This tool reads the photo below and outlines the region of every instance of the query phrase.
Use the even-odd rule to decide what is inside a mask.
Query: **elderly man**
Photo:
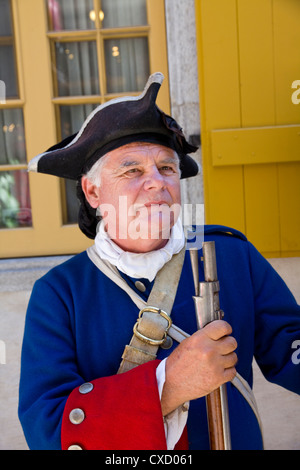
[[[189,257],[185,253],[185,238],[180,216],[180,179],[197,175],[198,165],[188,154],[196,150],[186,140],[176,122],[156,107],[155,100],[162,81],[162,74],[153,74],[140,97],[126,97],[111,101],[97,108],[87,119],[79,133],[35,158],[29,165],[31,170],[79,180],[78,193],[81,202],[79,225],[82,231],[96,242],[91,248],[52,270],[35,284],[28,307],[22,352],[19,415],[29,447],[35,449],[209,449],[209,440],[204,396],[226,383],[228,398],[232,449],[262,449],[262,439],[257,413],[251,396],[253,355],[268,379],[299,394],[300,388],[299,372],[291,359],[293,342],[299,338],[300,323],[299,308],[285,284],[241,233],[225,227],[205,226],[205,239],[216,241],[221,307],[225,314],[223,320],[216,320],[198,331],[194,312],[192,271]],[[200,252],[199,265],[200,281],[204,276]]]

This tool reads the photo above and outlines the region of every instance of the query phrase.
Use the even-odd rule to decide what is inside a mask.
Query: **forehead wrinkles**
[[[142,151],[136,150],[132,152],[128,151],[128,155],[123,155],[121,160],[119,163],[119,168],[124,168],[136,165],[145,165],[155,163],[160,163],[179,164],[179,158],[175,151],[171,150],[171,148],[169,152],[164,149],[159,150],[155,153],[151,152],[147,152],[144,148]]]

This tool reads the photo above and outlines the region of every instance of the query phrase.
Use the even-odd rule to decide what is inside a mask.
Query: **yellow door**
[[[137,95],[141,92],[150,73],[162,71],[166,78],[159,97],[160,106],[168,111],[169,101],[164,0],[130,0],[125,3],[121,0],[1,0],[0,45],[0,257],[32,256],[76,253],[84,249],[91,243],[80,231],[77,225],[77,208],[74,184],[51,176],[40,174],[27,174],[27,161],[68,135],[77,132],[89,112],[98,105],[123,94]]]
[[[232,226],[244,232],[265,256],[300,256],[300,92],[300,56],[299,52],[300,36],[300,1],[294,0],[195,0],[196,10],[201,112],[203,164],[206,222]]]

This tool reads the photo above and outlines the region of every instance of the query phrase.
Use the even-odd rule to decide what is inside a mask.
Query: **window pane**
[[[0,110],[0,165],[15,164],[26,164],[26,151],[24,129],[23,113],[21,109],[9,109],[3,110]]]
[[[58,96],[75,96],[99,94],[99,85],[96,43],[91,41],[85,41],[81,42],[55,42],[56,52],[56,72],[58,87]]]
[[[95,27],[94,19],[93,0],[46,0],[47,7],[48,9],[49,29],[54,31],[65,30],[77,30],[94,29]]]
[[[61,105],[60,110],[61,130],[62,138],[65,138],[79,130],[87,116],[97,107],[97,104],[88,104],[86,105],[62,106]],[[77,223],[78,217],[79,203],[76,194],[76,182],[72,180],[64,179],[65,189],[66,211],[66,219],[64,222],[68,224]]]
[[[10,0],[0,0],[0,9],[1,13],[0,18],[0,36],[12,36],[12,26],[11,9]]]
[[[101,15],[103,16],[102,27],[105,28],[124,27],[133,26],[147,25],[147,19],[146,0],[102,0],[101,5],[102,11]]]
[[[12,22],[10,0],[0,0],[0,75],[0,79],[5,83],[6,91],[6,98],[16,98],[19,96],[18,89],[17,72],[16,63],[14,42]]]
[[[122,39],[112,39],[104,41],[107,79],[107,93],[117,93],[138,91],[142,90],[150,73],[149,59],[148,42],[147,38],[141,37],[142,38]]]
[[[14,50],[14,46],[10,45],[3,46],[3,44],[0,48],[0,78],[4,81],[6,88],[6,98],[18,98],[18,88],[16,68],[15,55]]]
[[[4,172],[0,172],[0,229],[7,228],[27,227],[32,225],[31,208],[30,200],[28,175],[27,170],[16,170],[18,171]]]
[[[79,131],[82,125],[86,118],[99,104],[83,104],[85,105],[61,106],[60,107],[61,138],[63,139]]]
[[[66,214],[66,220],[64,220],[65,225],[66,224],[74,224],[78,222],[79,202],[76,193],[76,186],[77,182],[73,180],[68,180],[67,178],[64,182],[65,186]]]

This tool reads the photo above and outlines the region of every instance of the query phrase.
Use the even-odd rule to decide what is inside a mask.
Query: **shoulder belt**
[[[173,304],[182,268],[185,253],[185,249],[173,257],[158,274],[147,303],[129,286],[119,273],[116,267],[99,257],[94,245],[87,249],[87,253],[91,261],[108,277],[117,285],[125,291],[140,310],[139,318],[134,328],[134,334],[129,345],[125,346],[121,364],[118,373],[124,372],[143,363],[147,362],[156,358],[156,353],[158,348],[165,340],[166,334],[179,343],[190,336],[190,335],[171,323],[171,320],[160,313],[163,303],[165,308],[164,312],[169,317]],[[231,382],[239,391],[243,396],[250,406],[256,417],[262,432],[262,425],[257,405],[252,389],[244,378],[238,372],[235,377]],[[155,292],[159,282],[160,284],[157,296]],[[151,305],[156,312],[150,311]],[[158,343],[151,344],[152,339]]]
[[[172,326],[172,322],[170,317],[181,273],[185,255],[185,247],[177,254],[172,257],[157,274],[155,281],[147,302],[142,299],[130,288],[126,282],[121,276],[116,268],[107,261],[100,259],[94,245],[87,250],[88,256],[99,269],[120,287],[125,290],[140,310],[138,318],[133,330],[133,335],[129,344],[125,346],[120,367],[118,373],[125,372],[139,365],[155,359],[158,348],[164,344],[167,338],[167,334]]]

